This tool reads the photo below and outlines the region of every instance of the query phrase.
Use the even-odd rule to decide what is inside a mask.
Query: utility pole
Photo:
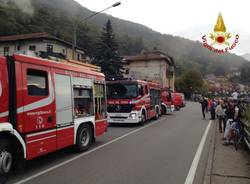
[[[82,20],[78,22],[77,21],[73,27],[72,45],[72,58],[74,61],[76,52],[77,44],[77,29],[79,24],[86,21],[87,20],[98,14],[103,12],[111,8],[119,6],[121,3],[122,2],[117,2],[112,5],[98,12],[96,12],[92,14],[91,15],[86,17]]]

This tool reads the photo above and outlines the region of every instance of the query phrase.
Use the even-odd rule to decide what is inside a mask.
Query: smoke
[[[34,12],[34,9],[32,5],[30,0],[10,0],[8,1],[14,2],[17,6],[22,12],[32,16]]]

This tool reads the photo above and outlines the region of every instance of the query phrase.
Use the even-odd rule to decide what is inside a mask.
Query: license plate
[[[113,119],[113,121],[115,121],[120,122],[125,120],[119,119]]]
[[[123,115],[119,114],[115,114],[115,117],[121,117]]]

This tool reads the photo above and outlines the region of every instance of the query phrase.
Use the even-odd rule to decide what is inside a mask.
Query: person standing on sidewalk
[[[203,119],[206,119],[205,112],[208,105],[208,104],[207,100],[203,97],[201,101],[200,102],[202,110]]]
[[[216,103],[214,99],[213,99],[211,103],[210,111],[211,117],[210,121],[211,120],[215,120],[215,115]]]
[[[209,110],[208,105],[208,98],[206,96],[205,99],[207,101],[206,112],[207,114]]]
[[[226,126],[226,128],[224,134],[224,139],[226,139],[226,142],[223,143],[223,145],[228,145],[230,144],[232,140],[234,135],[233,134],[233,130],[239,123],[240,125],[241,112],[242,114],[239,104],[238,105],[237,100],[235,103],[232,99],[229,103],[229,106],[226,112],[228,119]]]
[[[226,122],[225,115],[226,117],[225,110],[226,110],[224,104],[225,103],[221,100],[217,106],[215,110],[216,115],[218,116],[219,128],[220,133],[222,133],[222,125],[223,127],[223,133],[225,130]]]
[[[212,101],[209,97],[207,100],[208,103],[207,108],[208,111],[206,112],[210,111],[212,103]]]
[[[234,90],[234,91],[231,96],[232,96],[233,100],[238,100],[240,94],[239,93],[237,90]]]

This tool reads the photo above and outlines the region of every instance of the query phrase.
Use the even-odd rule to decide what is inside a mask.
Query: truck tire
[[[165,106],[162,106],[161,110],[162,108],[162,115],[166,115],[167,114],[167,110]]]
[[[13,154],[12,154],[10,145],[8,141],[3,139],[1,140],[0,141],[0,174],[4,175],[9,173],[12,167],[13,163]]]
[[[156,108],[156,114],[154,118],[155,120],[159,119],[159,110],[160,109]]]
[[[26,169],[26,160],[24,158],[20,157],[18,158],[14,161],[15,165],[14,163],[13,167],[18,173],[24,173],[24,172]]]
[[[91,145],[92,145],[93,141],[93,133],[92,129],[89,124],[82,124],[78,129],[76,137],[76,149],[79,153],[80,152],[88,150]]]
[[[142,112],[142,118],[140,122],[139,121],[139,125],[141,125],[141,126],[145,124],[146,120],[146,114],[144,110]]]

